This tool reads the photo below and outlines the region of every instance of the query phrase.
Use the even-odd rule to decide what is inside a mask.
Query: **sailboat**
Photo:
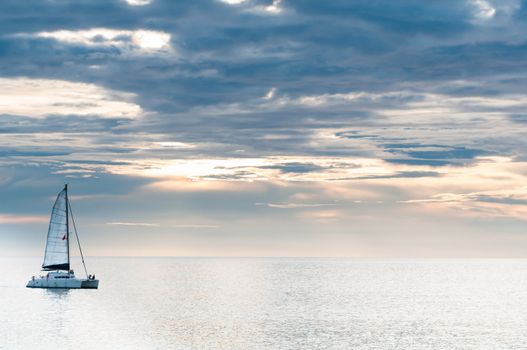
[[[48,231],[44,260],[42,266],[42,271],[47,271],[47,275],[33,276],[26,286],[29,288],[54,288],[77,289],[97,289],[99,280],[95,279],[95,275],[88,275],[77,232],[71,209],[71,205],[68,198],[68,188],[66,183],[63,190],[58,195],[52,210]],[[86,278],[77,278],[70,266],[70,217],[73,224],[74,231],[86,277]]]

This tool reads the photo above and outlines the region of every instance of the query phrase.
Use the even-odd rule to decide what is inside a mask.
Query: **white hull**
[[[46,276],[34,277],[27,283],[26,287],[31,288],[51,288],[74,289],[97,289],[98,287],[99,280],[95,279],[80,279],[76,278],[73,274],[61,272],[51,272]]]

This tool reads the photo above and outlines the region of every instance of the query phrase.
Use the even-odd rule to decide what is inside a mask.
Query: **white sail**
[[[44,260],[42,268],[46,270],[69,270],[69,244],[68,219],[67,186],[58,194],[58,195],[52,210],[48,231]]]

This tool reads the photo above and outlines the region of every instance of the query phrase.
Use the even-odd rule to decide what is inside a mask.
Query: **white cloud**
[[[73,31],[74,30],[61,30],[50,32],[39,32],[34,34],[34,36],[42,38],[49,38],[64,42],[88,45],[118,45],[122,43],[124,38],[130,36],[132,32],[124,30],[118,30],[102,28],[93,28],[93,29]]]
[[[126,165],[106,165],[105,170],[111,173],[146,177],[157,179],[173,179],[178,188],[183,178],[193,183],[225,181],[246,182],[275,180],[280,181],[332,181],[338,179],[350,179],[355,178],[360,179],[366,176],[386,176],[395,174],[406,169],[405,165],[388,165],[380,159],[360,158],[349,159],[334,157],[294,157],[239,158],[214,158],[165,160],[159,159],[129,160]],[[281,171],[292,164],[307,164],[317,167],[317,171],[307,172]]]
[[[162,141],[160,142],[154,142],[150,145],[147,146],[146,149],[150,149],[154,147],[158,147],[170,149],[186,149],[193,148],[196,146],[195,145],[187,143],[174,141]]]
[[[0,224],[16,224],[39,223],[43,223],[49,221],[49,216],[25,215],[2,214],[0,212]]]
[[[451,168],[441,177],[431,178],[422,183],[410,182],[404,191],[410,195],[409,199],[396,202],[409,205],[419,205],[421,210],[437,213],[446,213],[450,215],[466,217],[470,216],[477,217],[506,217],[527,220],[527,196],[526,177],[527,163],[515,161],[511,158],[501,157],[478,158],[478,163],[470,167]]]
[[[230,5],[237,5],[245,2],[247,0],[220,0],[221,2],[226,3]]]
[[[301,96],[297,98],[281,97],[259,105],[261,109],[278,109],[288,105],[324,109],[329,107],[334,108],[359,108],[366,109],[382,117],[384,122],[395,123],[407,122],[412,123],[429,124],[431,120],[439,120],[445,124],[473,120],[477,118],[486,118],[497,126],[499,124],[505,127],[509,126],[508,117],[512,114],[521,114],[527,107],[527,96],[518,94],[505,94],[497,96],[455,96],[438,93],[404,90],[396,92],[377,93],[365,92],[356,92],[332,94],[311,95]]]
[[[152,227],[156,227],[160,225],[152,223],[136,222],[108,222],[107,225],[126,226],[137,226]]]
[[[148,5],[153,1],[151,0],[125,0],[126,3],[131,6],[143,6]]]
[[[273,0],[272,4],[266,7],[266,11],[274,13],[279,13],[283,10],[281,6],[282,0]]]
[[[281,6],[282,2],[282,0],[273,0],[271,4],[266,6],[257,6],[249,10],[251,11],[251,12],[263,14],[268,14],[275,15],[279,14],[283,12],[283,7]]]
[[[264,97],[265,100],[269,100],[273,99],[273,96],[274,98],[276,92],[276,88],[274,87],[270,89]]]
[[[133,102],[134,94],[111,90],[92,84],[46,79],[12,78],[0,78],[0,114],[7,114],[39,118],[51,115],[92,115],[104,118],[133,118],[139,116],[141,112],[141,107]]]
[[[475,8],[475,17],[479,19],[484,20],[492,19],[496,13],[496,9],[488,2],[484,0],[471,0],[472,3]]]
[[[248,4],[249,6],[244,10],[258,14],[279,14],[283,12],[283,8],[281,5],[283,0],[273,0],[271,4],[267,5],[259,5],[255,6],[246,0],[219,0],[222,2],[231,5],[243,5]]]
[[[152,53],[162,51],[170,52],[170,43],[171,35],[165,32],[140,29],[132,31],[130,30],[123,30],[104,28],[92,28],[84,30],[61,30],[49,32],[41,32],[30,34],[18,34],[18,36],[25,36],[54,39],[62,42],[96,47],[99,46],[103,47],[108,46],[116,47],[126,52],[145,53]]]
[[[271,208],[286,209],[311,208],[324,207],[330,206],[334,206],[337,204],[333,203],[255,203],[256,206],[266,206]]]
[[[156,31],[143,30],[139,30],[132,33],[132,41],[139,47],[144,50],[160,50],[165,49],[169,47],[171,35],[167,33]]]
[[[107,225],[118,226],[130,226],[151,227],[160,227],[165,226],[156,223],[136,222],[109,222],[105,224]],[[202,224],[175,224],[177,225],[172,225],[169,227],[174,228],[197,229],[211,229],[220,227],[216,225]]]

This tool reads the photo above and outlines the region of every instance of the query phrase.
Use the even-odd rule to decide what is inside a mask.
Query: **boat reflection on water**
[[[65,299],[69,296],[70,290],[69,288],[46,288],[46,295],[47,295],[53,298],[60,299]]]

